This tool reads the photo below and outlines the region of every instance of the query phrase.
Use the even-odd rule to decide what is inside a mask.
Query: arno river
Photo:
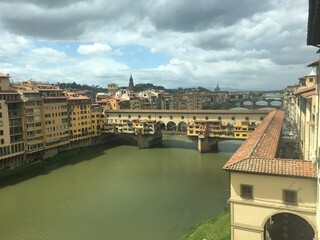
[[[0,239],[7,240],[122,240],[126,239],[135,240],[177,240],[192,226],[214,216],[223,210],[229,195],[228,174],[221,169],[224,164],[241,143],[233,141],[219,143],[220,152],[216,153],[199,154],[196,149],[196,144],[190,142],[184,137],[164,137],[163,147],[139,150],[136,146],[101,146],[95,147],[80,156],[75,156],[80,162],[57,169],[47,174],[30,179],[18,184],[0,189]]]

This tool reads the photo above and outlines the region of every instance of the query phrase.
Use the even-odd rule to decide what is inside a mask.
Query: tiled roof
[[[0,73],[0,77],[3,78],[9,78],[9,75],[2,73]]]
[[[318,67],[319,65],[319,61],[318,60],[313,62],[306,66],[309,67]]]
[[[311,161],[304,160],[290,159],[274,159],[256,158],[252,157],[245,160],[246,161],[241,161],[236,164],[231,165],[227,170],[233,171],[237,171],[262,174],[277,175],[296,176],[300,177],[315,178],[316,176],[316,172]]]
[[[310,86],[312,87],[306,87],[300,88],[294,92],[295,95],[305,93],[309,91],[314,91],[315,90],[315,86]]]
[[[317,92],[315,91],[311,91],[307,92],[300,95],[304,98],[307,98],[314,95],[317,95]]]
[[[69,98],[68,96],[68,100],[89,100],[91,99],[85,96],[70,96]]]
[[[303,177],[316,178],[316,171],[311,161],[291,159],[280,159],[276,157],[280,140],[284,115],[283,111],[274,111],[271,112],[234,154],[224,166],[223,169],[230,171],[234,171],[261,174],[278,175]]]

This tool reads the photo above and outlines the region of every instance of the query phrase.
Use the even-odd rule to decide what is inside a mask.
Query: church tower
[[[129,85],[127,89],[127,90],[132,91],[133,91],[134,88],[134,84],[133,79],[131,74],[129,80]]]
[[[220,92],[220,88],[218,84],[217,83],[216,89],[215,87],[214,92]]]

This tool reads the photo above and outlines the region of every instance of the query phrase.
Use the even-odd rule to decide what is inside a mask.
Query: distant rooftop
[[[8,74],[0,73],[0,77],[5,78],[9,78],[9,75]]]

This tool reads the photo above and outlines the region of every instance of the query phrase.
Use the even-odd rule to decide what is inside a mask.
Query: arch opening
[[[181,132],[187,132],[187,123],[182,121],[182,123],[181,121],[178,125],[178,131]]]
[[[161,131],[165,130],[165,123],[160,121],[158,122],[157,123],[157,130],[161,130]]]
[[[294,214],[288,213],[280,213],[272,216],[267,220],[264,226],[264,239],[267,240],[302,240],[300,239],[309,240],[314,240],[315,232],[313,228],[306,220],[299,216]]]
[[[176,131],[176,124],[173,122],[171,121],[167,123],[167,125],[166,130],[169,131]]]

